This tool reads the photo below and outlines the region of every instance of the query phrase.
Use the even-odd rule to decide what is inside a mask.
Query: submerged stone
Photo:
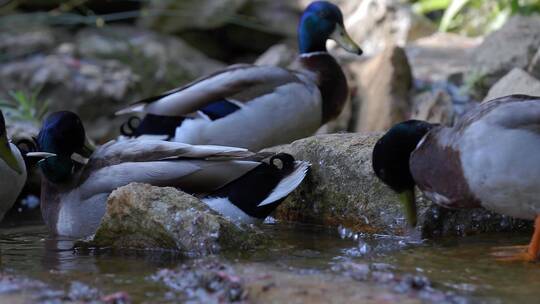
[[[202,256],[219,252],[226,249],[244,250],[251,249],[262,244],[267,240],[255,226],[242,225],[231,222],[209,208],[201,201],[195,197],[170,187],[156,187],[145,184],[133,183],[115,190],[109,197],[106,212],[94,236],[83,245],[83,247],[109,247],[115,249],[164,249],[177,250],[187,256]]]

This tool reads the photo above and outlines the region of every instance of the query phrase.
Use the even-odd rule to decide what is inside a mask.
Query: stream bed
[[[477,236],[421,241],[385,236],[366,236],[353,234],[343,229],[331,229],[314,226],[276,223],[263,225],[263,229],[277,241],[272,246],[248,252],[229,252],[205,258],[186,259],[172,252],[163,251],[118,253],[98,252],[79,252],[72,250],[72,241],[49,238],[43,225],[35,224],[0,229],[0,303],[219,303],[234,302],[257,303],[345,303],[349,302],[378,303],[420,303],[424,302],[477,303],[535,302],[540,294],[540,265],[532,263],[513,263],[496,261],[489,253],[494,246],[524,245],[528,242],[530,236],[521,234],[485,234]]]

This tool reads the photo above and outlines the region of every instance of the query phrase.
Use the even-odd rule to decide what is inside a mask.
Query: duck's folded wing
[[[184,116],[196,112],[213,103],[225,100],[232,102],[239,103],[249,102],[257,97],[273,92],[278,87],[286,83],[302,81],[293,72],[279,67],[247,65],[235,65],[198,80],[187,85],[167,92],[158,96],[152,97],[135,103],[123,110],[117,112],[116,115],[134,112],[143,112],[156,115],[171,116]]]
[[[105,167],[91,173],[89,175],[79,187],[80,193],[83,199],[102,193],[108,193],[119,187],[126,185],[133,182],[147,183],[156,186],[169,186],[179,188],[189,193],[207,193],[221,187],[245,174],[261,164],[258,162],[238,160],[208,160],[204,161],[198,160],[181,159],[179,160],[170,160],[143,162],[127,162]]]
[[[101,168],[127,162],[149,162],[170,159],[186,158],[193,159],[223,158],[227,159],[242,158],[251,156],[254,154],[243,148],[223,146],[203,145],[191,145],[182,143],[151,139],[127,139],[129,140],[113,141],[107,143],[95,151],[85,168],[85,171],[93,172]]]
[[[490,103],[498,102],[498,105],[485,115],[486,121],[491,124],[495,124],[498,126],[511,129],[515,129],[528,130],[540,135],[540,97],[521,95],[511,95],[491,101]]]

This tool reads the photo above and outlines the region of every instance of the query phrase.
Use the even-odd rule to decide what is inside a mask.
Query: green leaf
[[[422,14],[427,14],[434,11],[447,9],[446,8],[450,5],[451,1],[452,0],[422,0],[418,2],[417,2],[412,5],[412,8],[415,13]]]
[[[455,17],[470,1],[471,0],[452,0],[452,1],[449,6],[445,11],[442,18],[439,28],[439,30],[445,32],[449,29],[451,22]]]

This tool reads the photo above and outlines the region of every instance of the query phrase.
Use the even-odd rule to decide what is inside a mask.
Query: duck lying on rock
[[[8,140],[4,117],[2,111],[0,111],[0,221],[2,220],[6,212],[12,207],[25,184],[27,177],[27,173],[24,160],[17,146]]]
[[[535,219],[535,230],[528,249],[513,255],[507,250],[496,254],[506,260],[538,260],[540,248],[540,97],[521,95],[510,95],[483,103],[467,113],[451,128],[414,120],[406,121],[393,126],[376,144],[373,151],[373,168],[376,174],[382,181],[399,194],[400,199],[405,206],[407,219],[415,226],[416,220],[414,186],[416,185],[432,201],[445,207],[458,208],[482,207],[513,217],[525,219]]]
[[[325,1],[317,1],[310,4],[303,13],[298,29],[298,39],[300,51],[296,71],[272,66],[259,66],[247,64],[234,65],[179,88],[140,101],[116,113],[142,112],[146,114],[138,126],[134,126],[134,118],[129,119],[122,129],[122,134],[129,136],[138,136],[146,134],[164,135],[177,141],[192,144],[213,144],[240,147],[255,151],[268,147],[291,142],[297,139],[309,136],[316,132],[320,126],[337,117],[341,112],[348,96],[348,88],[345,76],[341,68],[334,58],[327,52],[326,43],[328,39],[333,39],[347,51],[361,55],[361,49],[354,43],[345,30],[341,11],[337,6]],[[125,130],[127,126],[133,130]]]
[[[32,156],[44,157],[37,163],[43,175],[41,202],[43,216],[46,223],[53,232],[60,235],[78,237],[86,236],[94,233],[105,211],[108,196],[115,189],[133,182],[147,183],[156,186],[172,186],[187,192],[200,194],[203,201],[213,209],[224,215],[240,221],[250,223],[264,219],[278,206],[280,202],[302,182],[309,167],[308,163],[294,160],[291,155],[280,153],[254,154],[242,148],[218,146],[197,146],[180,143],[149,139],[134,139],[122,141],[112,141],[95,150],[91,155],[85,152],[85,130],[78,116],[71,112],[63,111],[51,114],[44,122],[37,139],[39,152],[28,153]]]

